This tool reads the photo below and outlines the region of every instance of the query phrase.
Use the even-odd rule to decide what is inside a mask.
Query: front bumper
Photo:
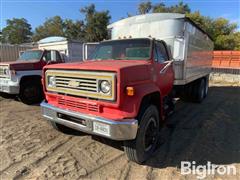
[[[107,119],[77,112],[61,109],[57,107],[51,105],[45,102],[41,103],[42,112],[43,116],[49,120],[63,125],[71,128],[91,134],[93,134],[105,137],[110,139],[117,140],[130,140],[135,139],[137,133],[138,125],[138,121],[135,119],[125,119],[116,121],[110,120],[112,119]]]
[[[0,92],[2,92],[10,94],[19,94],[19,90],[20,90],[19,84],[10,80],[11,79],[0,78]]]

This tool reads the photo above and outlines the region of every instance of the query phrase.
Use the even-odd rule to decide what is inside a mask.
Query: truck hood
[[[16,61],[4,62],[0,63],[0,66],[6,66],[6,65],[10,67],[11,70],[19,71],[22,70],[36,70],[41,69],[40,62],[39,60],[23,61],[20,60]]]
[[[68,69],[75,70],[73,69],[79,70],[108,71],[117,72],[119,76],[120,75],[122,79],[121,81],[125,83],[129,83],[139,81],[149,80],[150,78],[150,67],[151,61],[139,60],[103,60],[99,61],[91,61],[68,63],[58,64],[48,65],[44,67],[45,71],[47,69],[61,69],[65,70]]]
[[[69,63],[57,64],[49,65],[45,66],[45,68],[49,69],[76,69],[89,70],[93,70],[112,71],[120,71],[120,70],[125,68],[134,66],[145,65],[150,63],[149,61],[139,60],[98,60],[94,61],[90,61],[80,62]]]

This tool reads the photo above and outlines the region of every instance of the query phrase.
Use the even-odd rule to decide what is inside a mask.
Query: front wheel
[[[140,122],[136,138],[134,140],[126,141],[124,143],[124,148],[125,152],[127,155],[128,159],[135,162],[140,164],[147,160],[152,154],[155,150],[156,149],[158,140],[160,127],[159,124],[159,114],[158,110],[155,105],[151,105],[145,109],[144,113],[138,117],[139,122]]]
[[[41,83],[32,81],[28,81],[30,82],[24,82],[21,84],[19,97],[22,102],[29,105],[37,103],[40,103],[43,99],[43,95]]]

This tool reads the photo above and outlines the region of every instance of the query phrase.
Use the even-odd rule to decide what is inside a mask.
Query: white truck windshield
[[[31,60],[40,60],[41,56],[42,58],[43,51],[39,50],[35,50],[33,51],[26,51],[21,54],[18,60],[30,61]]]
[[[146,60],[150,59],[151,51],[151,41],[148,39],[128,39],[126,40],[122,40],[106,41],[99,44],[92,55],[91,59],[94,60]]]

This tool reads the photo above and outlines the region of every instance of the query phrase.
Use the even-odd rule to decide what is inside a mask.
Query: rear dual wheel
[[[202,78],[198,80],[194,86],[194,94],[193,92],[194,97],[193,97],[195,102],[201,103],[205,98],[208,94],[209,82],[209,77],[207,76],[204,78]]]
[[[190,84],[187,85],[185,90],[183,99],[185,100],[189,100],[193,102],[196,102],[201,103],[206,96],[207,96],[208,92],[209,83],[208,76],[204,77],[206,78],[202,78],[195,81]]]
[[[206,76],[205,80],[204,78],[205,84],[204,95],[204,99],[208,94],[209,84],[209,76]]]
[[[126,141],[124,143],[124,149],[128,159],[137,163],[141,164],[145,161],[152,155],[155,150],[156,149],[159,135],[160,128],[159,123],[159,114],[158,109],[153,105],[148,106],[138,118],[139,122],[140,122],[136,138],[134,140]]]
[[[205,82],[204,79],[199,79],[201,80],[198,80],[194,86],[194,90],[193,97],[194,101],[199,103],[202,102],[203,98],[204,100],[205,94],[205,88],[206,90],[205,86]]]

